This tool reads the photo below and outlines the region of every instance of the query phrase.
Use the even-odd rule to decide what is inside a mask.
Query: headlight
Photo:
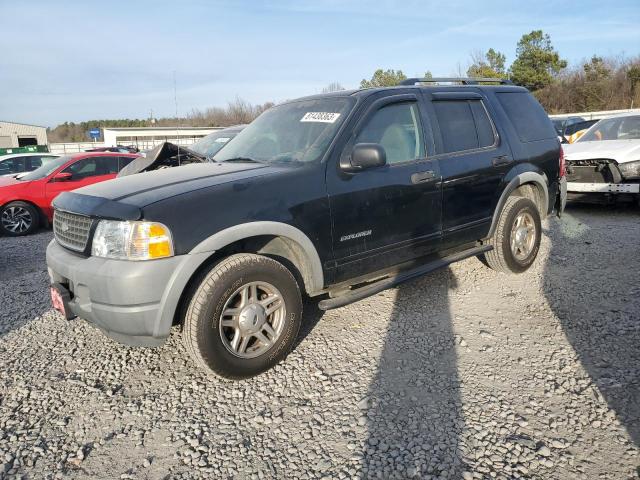
[[[625,179],[640,178],[640,160],[626,163],[618,164],[618,168]]]
[[[174,255],[172,240],[169,229],[162,224],[154,222],[134,221],[121,221],[101,220],[98,224],[94,236],[92,246],[92,256],[124,260],[148,260],[169,257]]]

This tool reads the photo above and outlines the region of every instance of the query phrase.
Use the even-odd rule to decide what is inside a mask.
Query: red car
[[[85,152],[61,157],[54,159],[35,170],[17,177],[0,177],[0,233],[11,236],[19,236],[33,233],[41,223],[52,222],[53,210],[51,206],[52,201],[59,193],[72,190],[95,183],[115,178],[119,171],[139,155],[120,153],[89,153]]]

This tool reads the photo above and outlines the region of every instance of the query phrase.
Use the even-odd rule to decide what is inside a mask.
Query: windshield
[[[29,181],[38,180],[46,177],[52,173],[57,169],[63,165],[73,157],[69,156],[61,156],[63,157],[54,158],[49,161],[45,163],[40,167],[25,175],[20,176],[18,179],[22,181]]]
[[[317,99],[296,101],[274,107],[266,111],[247,127],[226,147],[215,156],[216,161],[230,161],[235,159],[252,160],[269,163],[289,163],[312,162],[321,158],[340,125],[344,120],[352,106],[352,99],[345,97],[331,97]]]
[[[240,132],[238,130],[230,131],[221,131],[212,133],[206,136],[189,146],[188,147],[189,149],[206,157],[209,158],[213,156],[233,138]]]
[[[605,119],[601,120],[590,128],[578,141],[582,143],[592,141],[623,140],[640,139],[640,115],[636,116],[629,116]]]

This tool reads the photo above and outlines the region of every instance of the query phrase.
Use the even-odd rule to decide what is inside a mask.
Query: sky
[[[560,55],[573,65],[594,55],[634,57],[640,54],[640,0],[525,1],[429,0],[352,0],[177,0],[81,2],[77,1],[0,0],[0,17],[3,21],[0,43],[0,120],[52,126],[64,122],[96,119],[139,118],[175,116],[174,77],[175,72],[178,114],[183,116],[193,110],[225,105],[238,97],[252,103],[277,102],[319,92],[332,81],[353,89],[378,68],[400,69],[409,76],[419,76],[429,69],[435,76],[449,76],[468,66],[471,52],[493,48],[506,54],[508,65],[514,60],[517,42],[523,34],[539,28],[548,33]]]

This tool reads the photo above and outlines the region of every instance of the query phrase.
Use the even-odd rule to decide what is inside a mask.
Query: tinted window
[[[26,157],[18,157],[11,159],[9,162],[9,168],[11,171],[11,173],[19,173],[24,172],[26,163],[25,158]]]
[[[500,92],[496,94],[499,101],[515,128],[519,138],[523,142],[528,142],[546,139],[556,138],[557,134],[551,122],[544,111],[542,107],[529,93],[523,92]]]
[[[35,157],[35,156],[29,158],[30,168],[30,170],[33,170],[41,166],[42,166],[42,161],[41,157]]]
[[[56,170],[69,161],[74,157],[70,155],[51,159],[51,160],[45,162],[44,165],[20,178],[20,180],[25,181],[30,181],[42,179],[51,174]]]
[[[118,171],[122,170],[122,169],[130,163],[135,158],[131,157],[120,157]]]
[[[11,173],[11,170],[13,166],[13,162],[9,159],[8,160],[0,161],[0,174],[6,174]]]
[[[474,118],[478,139],[479,147],[481,148],[490,146],[495,143],[495,136],[493,127],[485,108],[480,101],[471,101],[470,103]]]
[[[486,147],[493,145],[495,141],[493,127],[480,100],[448,100],[446,101],[437,101],[433,103],[441,133],[445,153],[449,153]]]
[[[388,164],[404,162],[424,157],[424,146],[418,109],[415,103],[393,104],[382,108],[373,115],[356,139],[356,143],[378,143],[385,149]]]
[[[96,157],[96,175],[102,175],[117,174],[119,170],[119,156],[105,156],[103,157]]]
[[[73,180],[78,180],[89,177],[98,175],[97,171],[96,158],[88,158],[80,160],[67,167],[64,171],[72,174]]]

